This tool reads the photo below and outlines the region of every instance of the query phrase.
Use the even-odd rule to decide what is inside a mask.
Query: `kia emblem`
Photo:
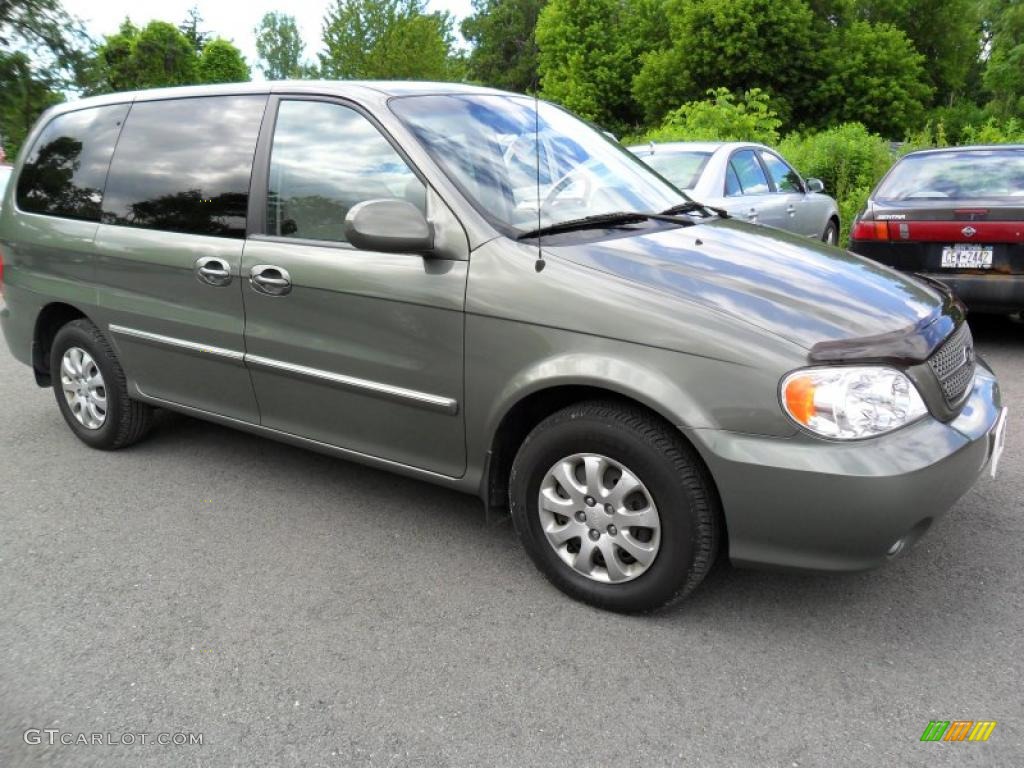
[[[978,232],[975,228],[971,226],[966,226],[960,231],[964,236],[969,238],[974,236]]]

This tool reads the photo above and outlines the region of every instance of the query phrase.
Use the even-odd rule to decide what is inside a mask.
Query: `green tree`
[[[198,82],[197,73],[198,58],[192,45],[179,29],[167,22],[153,21],[140,30],[127,18],[116,34],[106,37],[104,43],[97,48],[94,66],[85,89],[89,94],[168,86],[188,85]]]
[[[205,45],[211,38],[211,33],[199,31],[199,25],[203,22],[203,18],[200,14],[197,7],[192,7],[187,13],[185,20],[178,27],[179,31],[186,37],[197,55],[201,54]]]
[[[656,44],[656,26],[652,23],[654,4],[640,0],[551,0],[541,11],[536,27],[541,95],[561,104],[607,129],[620,133],[635,125],[640,115],[628,86],[639,69],[639,55]]]
[[[989,109],[996,115],[1001,117],[1024,116],[1024,5],[1018,0],[991,0],[988,8],[991,30],[991,50],[984,72],[984,85],[991,95]]]
[[[468,77],[489,86],[520,92],[535,90],[537,86],[537,49],[535,30],[540,12],[548,0],[473,0],[474,14],[462,21],[461,28],[463,37],[473,45],[468,61]]]
[[[857,0],[855,10],[859,19],[875,23],[890,24],[904,32],[914,47],[928,63],[925,73],[927,83],[932,86],[935,103],[951,106],[963,96],[970,74],[982,53],[982,3],[978,0]],[[1019,5],[1019,0],[1011,4]]]
[[[296,79],[315,75],[315,67],[303,62],[302,57],[305,45],[302,39],[294,17],[280,12],[271,12],[264,15],[259,25],[254,31],[256,38],[256,48],[259,59],[257,65],[267,80]]]
[[[927,82],[923,57],[916,52],[904,33],[890,25],[856,21],[835,31],[825,45],[826,58],[830,63],[828,73],[814,90],[813,96],[818,106],[815,124],[828,125],[857,120],[863,123],[868,129],[896,139],[923,122],[925,105],[930,102],[932,91]]]
[[[708,90],[708,98],[687,103],[669,113],[660,127],[642,136],[640,140],[660,142],[677,141],[755,141],[767,144],[775,144],[779,139],[778,129],[781,124],[767,94],[756,87],[746,92],[739,99],[726,88]]]
[[[201,83],[218,83],[245,82],[250,80],[250,69],[239,49],[230,42],[221,38],[215,38],[205,44],[198,61],[196,71],[197,81]]]
[[[667,0],[664,9],[670,34],[670,44],[648,54],[632,84],[633,93],[649,122],[658,122],[671,110],[688,101],[700,99],[709,86],[724,87],[736,93],[757,86],[769,94],[784,120],[803,121],[812,117],[812,107],[808,95],[822,68],[815,16],[805,0]]]
[[[453,49],[452,18],[448,13],[425,13],[425,0],[336,0],[325,15],[323,26],[324,53],[319,54],[322,76],[336,79],[383,78],[447,79],[450,73],[449,60]]]
[[[64,100],[59,90],[60,84],[47,70],[35,69],[30,59],[23,51],[0,52],[0,137],[4,151],[9,159],[13,158],[40,113],[50,106]]]

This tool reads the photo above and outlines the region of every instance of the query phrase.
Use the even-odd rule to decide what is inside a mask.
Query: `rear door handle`
[[[251,268],[249,278],[251,286],[255,291],[272,296],[282,296],[287,294],[293,289],[289,273],[285,269],[272,265],[257,265]]]
[[[747,216],[750,221],[756,220],[758,214],[758,210],[753,207],[749,209]]]
[[[217,287],[229,286],[232,280],[232,275],[227,263],[217,257],[208,256],[197,259],[194,265],[196,277],[201,283]]]
[[[794,206],[793,205],[789,205],[786,210],[787,210],[788,215],[792,217],[796,215],[796,210]]]

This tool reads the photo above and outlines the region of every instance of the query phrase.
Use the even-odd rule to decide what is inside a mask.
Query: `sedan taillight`
[[[890,240],[889,225],[887,221],[859,220],[854,226],[850,236],[852,240]]]

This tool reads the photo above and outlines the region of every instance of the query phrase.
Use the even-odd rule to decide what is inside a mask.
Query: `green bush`
[[[662,125],[636,138],[633,143],[683,141],[754,141],[769,144],[777,143],[779,136],[778,131],[781,121],[772,106],[769,95],[760,89],[754,88],[744,92],[739,99],[727,87],[707,91],[709,99],[687,102],[677,109],[668,113]]]
[[[963,129],[962,144],[985,144],[1024,143],[1024,120],[1012,118],[1000,122],[993,118],[982,124],[967,126]]]
[[[842,227],[841,242],[846,243],[852,220],[864,205],[871,190],[892,164],[894,157],[888,143],[878,135],[871,133],[860,123],[847,123],[837,127],[813,134],[789,134],[779,145],[779,151],[806,177],[818,178],[824,182],[827,193],[835,197],[839,205]]]

